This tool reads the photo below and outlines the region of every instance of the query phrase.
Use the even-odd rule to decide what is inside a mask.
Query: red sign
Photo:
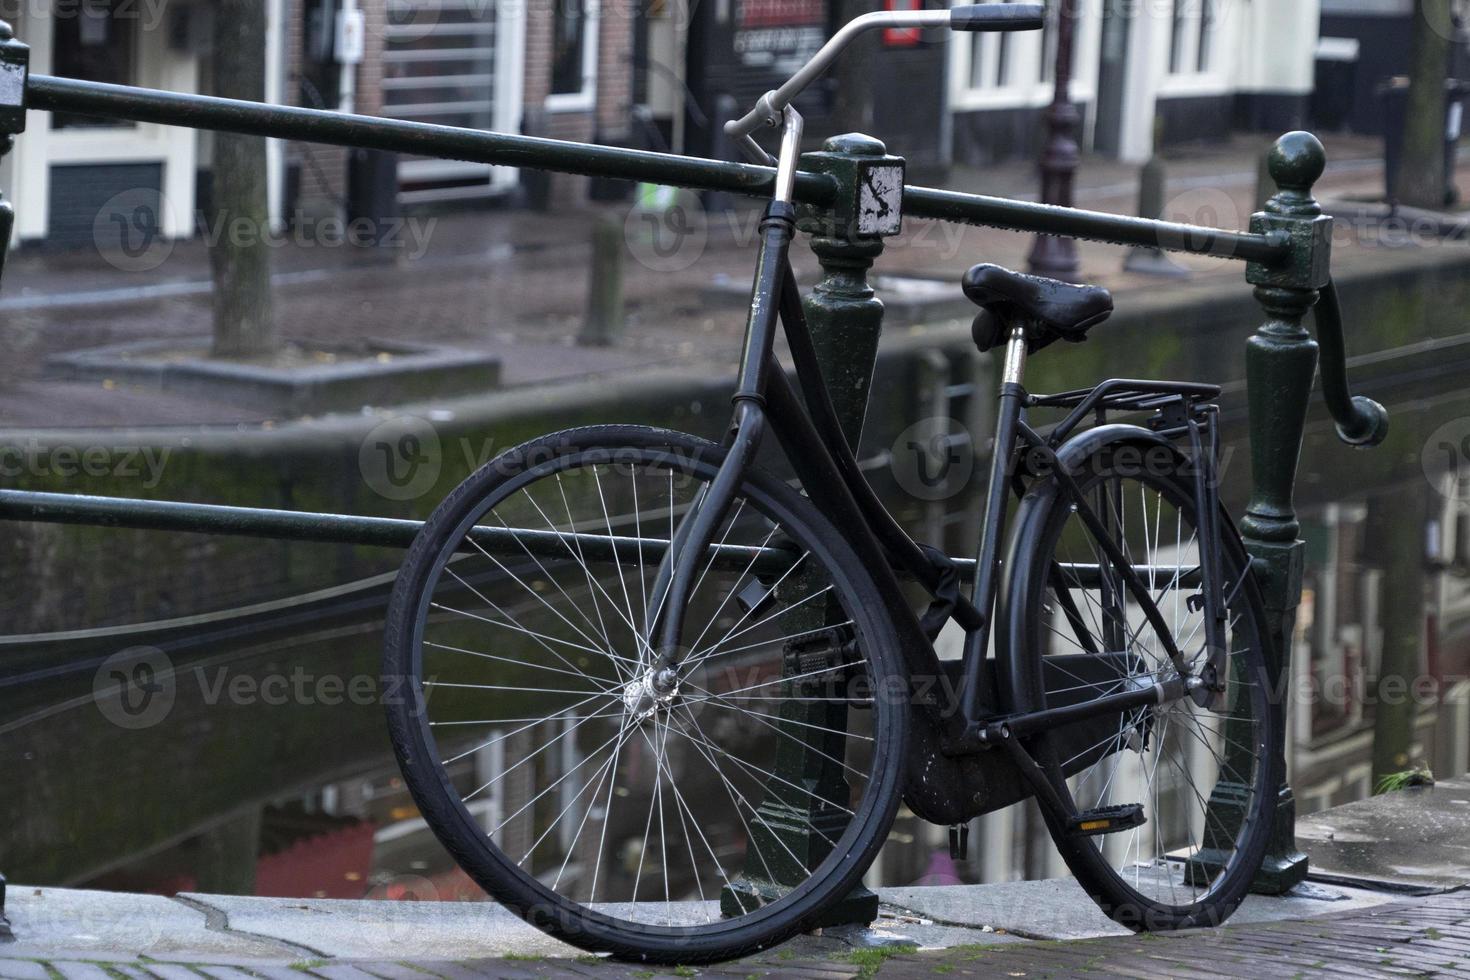
[[[888,47],[913,47],[919,45],[921,38],[921,30],[917,28],[886,28],[882,35],[884,45]],[[884,0],[884,10],[889,11],[911,11],[923,9],[923,0]]]
[[[760,28],[809,26],[824,25],[826,18],[826,0],[740,0],[737,8],[736,23],[738,29],[747,30]]]

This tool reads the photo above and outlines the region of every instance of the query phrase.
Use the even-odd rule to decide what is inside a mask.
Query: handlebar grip
[[[1045,4],[997,3],[983,3],[952,8],[949,25],[951,30],[977,32],[1027,31],[1044,29],[1045,20]]]

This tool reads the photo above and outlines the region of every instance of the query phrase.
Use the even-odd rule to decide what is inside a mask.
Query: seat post
[[[1021,415],[1025,393],[1022,385],[1027,354],[1027,330],[1024,322],[1018,321],[1007,326],[1007,341],[982,528],[977,554],[976,578],[972,601],[983,617],[982,628],[967,633],[966,640],[960,705],[969,730],[974,730],[983,720],[983,666],[993,627],[998,580],[996,565],[1004,533],[1011,467],[1017,441],[1017,425]]]
[[[1010,328],[1006,349],[1002,378],[1002,385],[1022,385],[1024,376],[1024,369],[1027,355],[1026,334],[1024,325],[1017,324]]]

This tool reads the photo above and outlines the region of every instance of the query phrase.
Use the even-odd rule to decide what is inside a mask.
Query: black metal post
[[[28,76],[29,48],[16,39],[12,27],[4,21],[0,21],[0,89],[24,94]],[[10,105],[0,104],[0,158],[9,153],[13,147],[15,135],[25,130],[25,109],[19,104]],[[10,202],[0,197],[0,280],[3,280],[3,271],[14,223],[14,209]],[[5,877],[0,872],[0,943],[12,939],[9,923],[5,915]]]
[[[12,27],[7,23],[0,20],[0,87],[22,97],[28,82],[29,47],[16,39]],[[0,158],[13,150],[15,136],[25,130],[25,110],[21,97],[10,100],[0,99]],[[14,223],[14,210],[12,204],[0,197],[0,276],[2,276]]]
[[[1055,95],[1046,115],[1048,137],[1039,163],[1042,180],[1041,200],[1044,204],[1068,207],[1072,206],[1075,175],[1080,161],[1077,132],[1081,116],[1070,95],[1076,14],[1075,0],[1056,0],[1054,7],[1056,19]],[[1029,269],[1032,273],[1064,278],[1073,276],[1081,269],[1075,240],[1069,237],[1042,234],[1038,236],[1028,258]]]

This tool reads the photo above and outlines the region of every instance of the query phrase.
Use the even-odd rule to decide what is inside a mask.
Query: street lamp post
[[[1041,199],[1043,203],[1070,207],[1073,203],[1073,185],[1080,158],[1077,134],[1081,114],[1070,98],[1076,5],[1075,0],[1055,0],[1056,32],[1055,86],[1053,100],[1046,114],[1047,137],[1040,159],[1042,182]],[[1075,240],[1053,235],[1038,235],[1028,257],[1029,271],[1038,274],[1063,277],[1075,275],[1080,269]]]

